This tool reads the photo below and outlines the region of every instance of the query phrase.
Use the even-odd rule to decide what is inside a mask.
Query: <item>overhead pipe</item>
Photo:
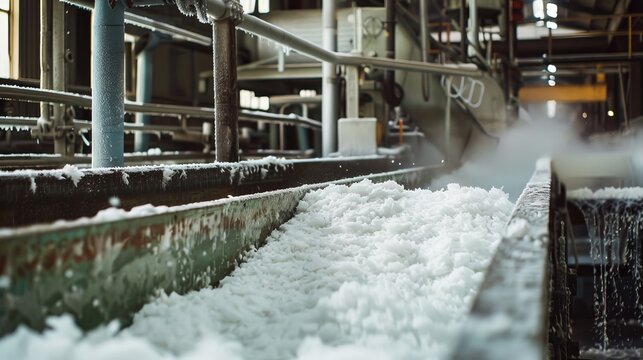
[[[152,97],[153,71],[154,56],[155,50],[160,41],[159,35],[154,32],[150,32],[139,40],[136,45],[137,55],[136,92],[136,101],[143,103],[150,102]],[[137,152],[146,152],[149,148],[149,143],[151,138],[149,134],[141,133],[136,133],[134,141],[134,150]],[[150,115],[142,113],[137,113],[135,117],[135,123],[142,125],[147,125],[150,121]]]
[[[92,52],[93,57],[92,66],[92,167],[114,167],[123,166],[124,162],[124,22],[124,7],[122,1],[116,1],[112,9],[107,0],[96,0],[94,9]]]
[[[337,130],[339,93],[336,72],[336,64],[335,59],[323,59],[322,69],[322,156],[327,156],[336,151],[337,145]],[[337,49],[337,5],[336,0],[323,0],[322,5],[322,17],[323,31],[322,36],[323,50],[333,54]],[[289,46],[291,44],[284,44]]]
[[[172,37],[172,39],[179,41],[186,41],[207,47],[211,47],[212,41],[210,37],[193,32],[149,17],[136,14],[126,10],[124,17],[127,24],[150,30],[150,29],[158,33]],[[68,3],[77,6],[86,10],[93,10],[94,6],[94,1],[88,0],[60,0]],[[175,0],[151,0],[156,2],[175,3]],[[140,5],[141,0],[137,0],[134,5]],[[141,6],[149,6],[154,4],[150,4]]]

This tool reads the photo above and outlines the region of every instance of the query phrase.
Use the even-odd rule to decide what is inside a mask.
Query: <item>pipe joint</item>
[[[238,0],[224,0],[225,6],[225,13],[221,16],[213,15],[214,20],[218,21],[230,18],[234,21],[235,26],[239,24],[243,21],[243,17],[244,11],[243,7]]]

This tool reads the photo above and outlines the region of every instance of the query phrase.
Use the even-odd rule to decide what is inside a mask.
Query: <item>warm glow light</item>
[[[588,116],[586,112],[583,112],[582,114],[582,118],[587,119]]]
[[[610,110],[608,110],[607,115],[610,117],[614,117],[615,114],[614,111]]]

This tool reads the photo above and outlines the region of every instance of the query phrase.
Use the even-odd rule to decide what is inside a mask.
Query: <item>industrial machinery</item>
[[[420,187],[495,148],[503,134],[519,120],[518,67],[514,49],[523,2],[491,0],[445,1],[332,1],[302,1],[298,9],[285,7],[255,16],[255,1],[217,0],[41,0],[39,87],[22,79],[2,79],[0,125],[7,139],[0,155],[0,305],[0,336],[9,334],[22,324],[42,331],[48,316],[69,313],[85,331],[117,319],[127,326],[135,312],[160,291],[183,293],[216,285],[236,268],[246,251],[264,245],[269,234],[291,218],[305,193],[333,184],[393,180],[410,188]],[[643,186],[630,172],[630,160],[602,159],[596,166],[576,167],[589,161],[557,157],[540,159],[519,200],[475,300],[452,359],[574,359],[580,356],[579,347],[640,347],[643,313],[641,309],[641,197],[572,192],[567,189]],[[71,72],[71,63],[84,56],[92,70]],[[606,310],[620,301],[624,310],[616,313]],[[80,51],[91,43],[91,56]],[[171,81],[158,77],[159,67]],[[91,25],[91,37],[82,27]],[[504,51],[494,50],[500,40]]]

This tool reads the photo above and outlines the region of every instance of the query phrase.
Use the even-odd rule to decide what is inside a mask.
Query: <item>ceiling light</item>
[[[615,114],[614,111],[610,110],[608,110],[607,115],[610,117],[614,117]]]
[[[550,64],[548,65],[547,66],[547,71],[553,74],[554,73],[556,73],[557,69],[557,68],[554,64]]]
[[[548,85],[553,87],[553,86],[557,85],[556,84],[555,80],[550,80],[552,79],[548,80]]]
[[[588,116],[586,112],[584,112],[583,111],[582,116],[583,119],[587,119]]]

